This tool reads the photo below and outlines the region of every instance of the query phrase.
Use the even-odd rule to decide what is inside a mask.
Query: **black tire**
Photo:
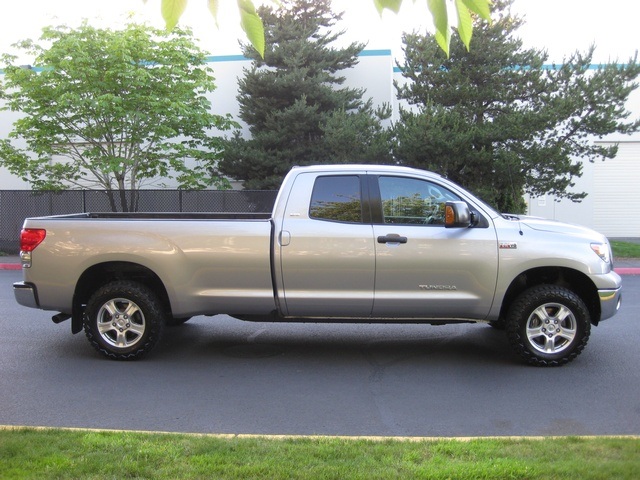
[[[491,327],[497,330],[505,330],[506,328],[506,324],[504,319],[500,317],[500,319],[494,321],[490,321],[489,324]]]
[[[572,290],[556,285],[539,285],[524,291],[510,306],[506,321],[507,332],[512,348],[530,364],[537,366],[558,366],[568,363],[579,355],[587,344],[590,334],[590,314],[583,301]]]
[[[84,328],[87,338],[97,351],[111,359],[120,360],[131,360],[138,359],[150,352],[160,339],[165,322],[165,314],[162,304],[156,294],[144,285],[130,281],[114,281],[98,289],[88,301],[84,317]]]

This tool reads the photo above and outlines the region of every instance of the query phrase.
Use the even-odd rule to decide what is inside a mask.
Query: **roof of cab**
[[[395,165],[358,164],[324,164],[322,165],[298,166],[292,167],[292,170],[301,171],[307,170],[315,172],[332,171],[361,171],[370,172],[393,173],[402,173],[425,174],[442,178],[442,176],[434,172],[410,167]]]

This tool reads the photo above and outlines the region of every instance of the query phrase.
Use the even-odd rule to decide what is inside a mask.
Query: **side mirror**
[[[469,209],[467,203],[460,201],[448,201],[445,205],[445,228],[467,228],[471,226],[471,214]]]

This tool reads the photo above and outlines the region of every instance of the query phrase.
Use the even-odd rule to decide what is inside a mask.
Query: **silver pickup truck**
[[[55,323],[71,318],[72,333],[84,330],[92,346],[109,358],[126,360],[142,357],[156,345],[166,325],[179,324],[196,315],[228,314],[243,320],[290,322],[395,322],[441,324],[460,322],[486,323],[505,330],[512,347],[528,363],[541,366],[561,365],[575,358],[587,344],[591,326],[614,315],[621,304],[621,278],[613,271],[610,245],[605,237],[587,228],[523,216],[502,215],[465,190],[438,175],[426,171],[390,166],[343,165],[293,168],[284,181],[271,214],[131,214],[91,213],[26,219],[21,235],[22,282],[13,284],[16,299],[21,305],[59,312],[52,318]]]

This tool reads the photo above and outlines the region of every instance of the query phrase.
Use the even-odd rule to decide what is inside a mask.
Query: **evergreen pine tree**
[[[283,0],[279,8],[263,7],[258,11],[265,25],[266,49],[263,60],[250,46],[245,46],[244,55],[252,59],[252,67],[246,70],[239,84],[240,117],[248,126],[252,138],[244,139],[239,131],[226,143],[224,159],[219,163],[219,172],[244,182],[245,188],[256,189],[278,188],[284,175],[295,165],[338,163],[383,162],[389,159],[388,133],[381,127],[381,120],[389,116],[388,108],[374,110],[372,102],[363,100],[364,90],[342,87],[345,78],[339,73],[357,64],[359,54],[365,45],[355,42],[344,48],[334,48],[331,44],[343,34],[333,30],[343,15],[331,12],[330,0]]]
[[[618,150],[594,144],[593,140],[612,133],[630,133],[640,129],[640,121],[626,121],[629,115],[624,107],[640,70],[635,57],[625,65],[610,64],[592,68],[593,45],[585,54],[575,53],[560,65],[546,65],[547,53],[537,49],[525,49],[515,34],[523,21],[509,13],[510,0],[500,0],[493,3],[494,22],[490,24],[476,20],[470,52],[455,37],[451,44],[451,56],[447,59],[431,35],[405,34],[405,61],[402,72],[407,82],[398,85],[398,96],[411,106],[400,110],[400,120],[395,127],[396,142],[395,155],[402,163],[436,171],[467,187],[503,211],[519,212],[524,209],[523,192],[538,195],[549,193],[576,201],[587,195],[583,192],[572,192],[573,179],[581,175],[582,161],[613,158]]]

